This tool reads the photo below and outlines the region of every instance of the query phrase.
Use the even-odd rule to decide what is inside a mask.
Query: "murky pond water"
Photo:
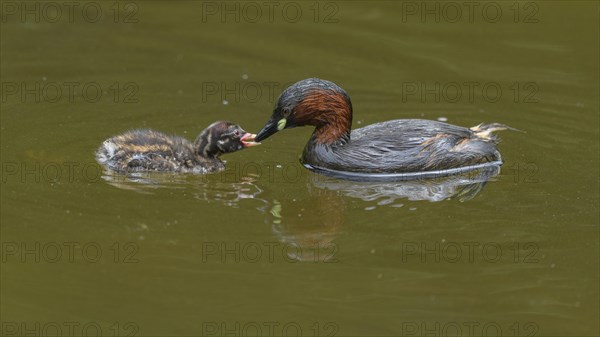
[[[425,335],[598,336],[599,210],[598,4],[594,2],[365,2],[211,2],[187,1],[35,3],[3,1],[0,46],[2,86],[1,133],[2,186],[1,191],[1,305],[2,335],[205,336],[243,335],[252,336],[420,336]],[[94,150],[108,137],[135,127],[149,127],[191,138],[214,120],[229,119],[256,133],[266,123],[279,92],[291,82],[314,76],[331,80],[348,90],[354,105],[354,127],[397,118],[447,119],[449,123],[470,127],[483,122],[501,122],[525,132],[502,132],[503,167],[485,184],[475,174],[449,181],[382,183],[350,182],[314,175],[297,162],[311,129],[289,129],[266,140],[263,145],[226,156],[228,170],[208,176],[141,175],[125,177],[100,171],[94,160]]]

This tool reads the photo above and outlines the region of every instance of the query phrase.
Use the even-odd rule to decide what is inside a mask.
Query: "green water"
[[[399,336],[450,335],[555,336],[597,336],[599,332],[599,153],[598,2],[588,1],[461,3],[372,1],[267,3],[178,1],[41,3],[3,1],[0,43],[2,93],[1,120],[1,335],[204,336]],[[505,162],[500,173],[471,198],[461,201],[442,185],[405,184],[359,184],[327,179],[308,173],[297,161],[311,129],[289,129],[263,141],[263,145],[226,156],[228,171],[208,176],[154,176],[122,177],[102,174],[94,163],[94,152],[104,139],[131,128],[148,127],[192,138],[213,121],[227,118],[256,133],[268,119],[276,97],[287,84],[312,76],[333,80],[349,92],[354,106],[354,127],[397,118],[447,119],[449,123],[470,127],[482,122],[502,122],[525,132],[503,132],[499,147]]]

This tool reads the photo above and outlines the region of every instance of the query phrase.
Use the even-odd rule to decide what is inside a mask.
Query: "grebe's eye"
[[[234,133],[236,137],[239,137],[240,135],[240,131],[236,129]]]

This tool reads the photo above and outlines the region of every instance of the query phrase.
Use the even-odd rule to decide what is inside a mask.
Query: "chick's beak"
[[[257,134],[248,133],[244,133],[242,137],[240,139],[244,147],[250,147],[259,145],[262,143],[256,142],[255,143],[256,135]]]
[[[270,119],[264,127],[260,130],[255,139],[255,140],[260,142],[261,141],[267,138],[272,135],[278,131],[278,127],[277,122],[272,119]]]

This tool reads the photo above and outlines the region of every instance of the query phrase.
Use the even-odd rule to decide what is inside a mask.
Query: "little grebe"
[[[466,128],[436,121],[415,119],[393,120],[374,124],[351,131],[353,109],[350,98],[344,90],[332,82],[316,78],[310,78],[298,82],[286,88],[280,96],[270,119],[256,137],[256,141],[261,141],[281,130],[298,126],[310,125],[316,127],[304,150],[301,160],[304,165],[311,169],[325,173],[338,173],[344,177],[378,175],[389,177],[414,173],[419,177],[424,173],[460,171],[464,168],[490,163],[501,164],[501,157],[496,147],[497,141],[492,132],[511,128],[497,123],[483,124],[470,128]]]
[[[169,136],[160,132],[146,129],[142,130],[133,130],[106,140],[96,152],[97,161],[110,169],[118,171],[159,171],[205,173],[218,172],[225,168],[224,164],[218,157],[223,154],[237,151],[247,147],[261,144],[254,141],[255,135],[245,131],[238,125],[225,121],[219,121],[212,124],[200,133],[193,144],[186,139],[176,136]]]

